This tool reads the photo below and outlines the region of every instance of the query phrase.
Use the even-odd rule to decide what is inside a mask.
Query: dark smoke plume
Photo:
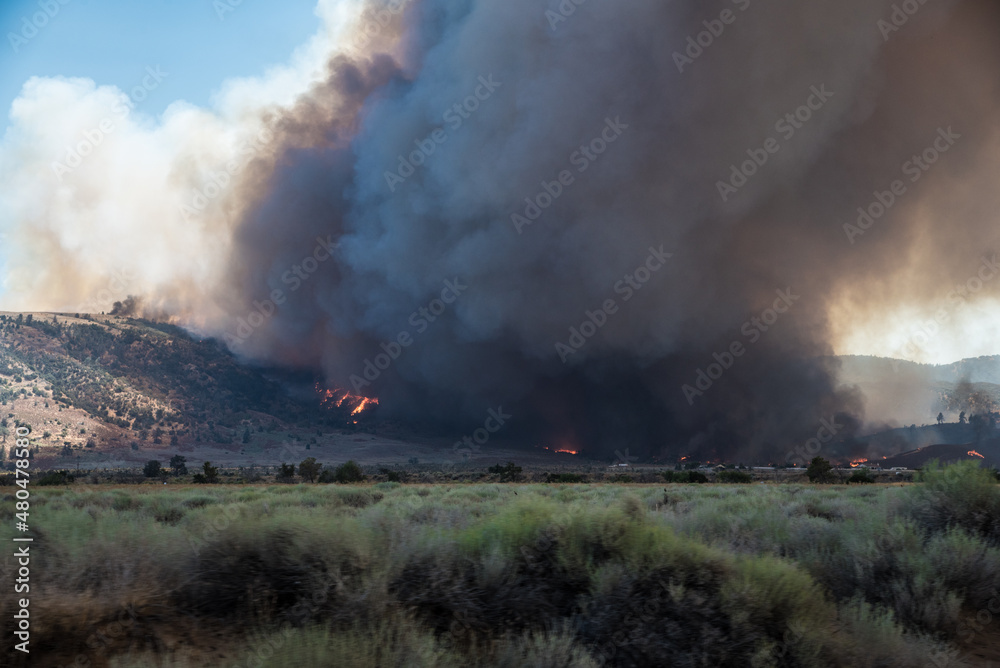
[[[953,186],[961,174],[981,178],[996,100],[997,49],[984,26],[997,27],[996,12],[987,3],[965,3],[946,21],[939,6],[884,37],[879,20],[891,20],[891,2],[849,2],[827,5],[732,3],[587,3],[551,28],[542,3],[414,3],[399,36],[408,46],[392,74],[376,55],[332,65],[338,94],[365,99],[330,119],[320,89],[280,122],[320,141],[289,147],[241,230],[238,263],[259,272],[238,284],[243,296],[267,295],[318,235],[339,240],[335,261],[308,280],[245,345],[258,357],[322,366],[334,383],[380,396],[382,410],[399,416],[469,424],[500,403],[511,413],[510,434],[577,444],[590,453],[629,448],[636,454],[775,461],[789,446],[814,436],[824,418],[855,425],[864,417],[862,397],[836,386],[836,370],[818,358],[831,352],[830,306],[836,300],[850,301],[858,314],[916,290],[930,292],[946,275],[964,276],[962,266],[978,260],[989,191],[964,201]],[[950,128],[964,140],[855,242],[844,227],[899,175],[899,164],[933,144],[940,128]],[[673,255],[628,301],[614,287],[646,262],[651,246]],[[719,180],[733,184],[731,167],[760,155],[769,137],[779,149],[723,201]],[[403,331],[415,339],[369,386],[363,371]],[[727,8],[736,20],[693,60],[687,43]],[[449,279],[469,287],[432,322],[411,315],[431,303]],[[571,337],[611,298],[618,308],[577,351]],[[771,326],[743,325],[766,312],[782,289],[799,297]],[[936,253],[924,276],[900,287],[895,279],[913,267],[915,253]],[[746,349],[716,381],[696,385],[700,370],[717,375],[735,341]],[[815,107],[808,121],[777,123],[807,102]],[[609,140],[600,155],[579,152],[602,134]],[[961,225],[946,228],[935,218],[946,212]],[[351,127],[351,136],[329,137],[336,127]],[[563,364],[557,342],[574,349]],[[369,88],[373,69],[386,80]],[[463,115],[447,113],[468,98]],[[556,188],[565,169],[573,182]]]

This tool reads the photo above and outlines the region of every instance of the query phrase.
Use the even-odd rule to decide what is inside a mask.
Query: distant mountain
[[[869,356],[840,356],[832,359],[840,366],[840,383],[845,386],[856,386],[864,395],[866,402],[866,422],[873,427],[935,424],[938,413],[943,413],[946,422],[957,422],[962,411],[968,415],[997,411],[1000,406],[1000,355],[968,359],[945,365],[933,365]]]
[[[836,356],[841,363],[843,378],[854,382],[858,380],[885,380],[888,376],[913,375],[924,377],[928,381],[937,381],[955,384],[962,381],[1000,385],[1000,356],[988,356],[965,359],[945,365],[922,364],[903,360],[870,356]]]

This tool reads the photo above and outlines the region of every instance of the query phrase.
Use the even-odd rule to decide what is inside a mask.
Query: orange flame
[[[378,405],[378,398],[372,398],[360,397],[360,403],[352,410],[351,415],[357,415],[370,405]]]
[[[576,455],[580,453],[576,450],[570,449],[564,446],[556,448],[551,448],[547,446],[542,446],[543,449],[555,452],[556,453],[562,453]]]
[[[986,458],[981,454],[974,450],[971,450],[966,453],[970,456],[974,456],[984,459]]]
[[[868,459],[858,459],[856,460],[852,460],[849,465],[853,468],[855,468],[869,461]]]
[[[358,395],[354,395],[347,391],[340,388],[321,390],[318,382],[315,387],[321,397],[321,405],[341,407],[346,403],[349,405],[354,405],[351,415],[357,415],[367,408],[372,405],[378,405],[378,399],[366,397]]]

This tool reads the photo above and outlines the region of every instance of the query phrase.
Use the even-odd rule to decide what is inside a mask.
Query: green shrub
[[[275,477],[278,482],[288,483],[293,482],[295,473],[295,465],[283,463],[279,465],[279,470]]]
[[[870,473],[869,469],[865,468],[860,468],[853,471],[851,475],[847,480],[848,484],[870,484],[875,482],[875,478]]]
[[[64,470],[60,470],[58,471],[50,471],[46,473],[40,478],[36,480],[34,484],[41,486],[46,486],[65,485],[73,482],[75,478],[73,475]]]
[[[707,483],[709,478],[700,472],[691,470],[684,471],[665,471],[661,473],[666,482],[683,484],[686,483]]]
[[[365,489],[349,488],[342,490],[338,490],[337,496],[345,506],[356,508],[365,508],[378,502],[383,498],[383,494],[376,492],[371,492]]]
[[[919,484],[910,490],[907,513],[925,527],[934,532],[943,532],[953,527],[959,527],[982,537],[995,544],[1000,542],[1000,488],[992,471],[980,467],[978,461],[962,461],[943,467],[935,460],[928,463],[920,472],[918,478]]]
[[[393,470],[383,467],[379,468],[379,473],[386,476],[388,482],[393,482],[398,483],[403,481],[399,473]]]
[[[314,482],[321,472],[322,464],[319,464],[314,457],[309,457],[302,461],[299,466],[299,472],[301,477],[309,482]]]
[[[218,471],[217,467],[212,466],[208,460],[203,463],[203,471],[204,481],[208,483],[214,483],[218,482]]]
[[[333,480],[338,483],[344,484],[361,482],[365,480],[365,476],[361,467],[352,460],[349,461],[337,467],[334,472],[333,476]]]
[[[816,483],[820,483],[829,482],[833,479],[832,466],[829,461],[821,457],[817,456],[812,459],[807,469],[807,475],[810,481]]]
[[[717,481],[721,483],[732,484],[745,484],[754,482],[751,474],[742,471],[730,470],[719,471],[716,477]]]
[[[248,620],[263,614],[296,621],[310,620],[335,603],[329,594],[313,599],[313,592],[326,592],[329,583],[325,571],[327,566],[323,560],[311,554],[296,533],[287,529],[275,529],[262,534],[229,532],[202,546],[189,559],[185,567],[187,581],[175,592],[175,603],[190,611],[215,619]]]
[[[586,478],[584,475],[572,473],[557,473],[559,474],[546,473],[545,483],[582,483],[586,482]]]
[[[516,482],[520,480],[522,476],[522,467],[516,466],[513,462],[509,462],[505,465],[498,464],[488,468],[488,473],[499,476],[500,482]]]
[[[130,510],[139,505],[139,501],[135,498],[127,493],[116,493],[112,499],[111,508],[116,511],[125,511]]]
[[[173,506],[154,510],[154,518],[159,522],[170,525],[176,525],[184,517],[185,513],[182,509]]]

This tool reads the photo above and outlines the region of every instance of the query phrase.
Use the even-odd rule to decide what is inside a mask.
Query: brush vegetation
[[[714,485],[623,486],[610,484],[342,485],[51,487],[32,489],[31,666],[285,666],[308,667],[477,666],[915,666],[935,656],[948,666],[962,666],[967,647],[991,632],[988,625],[969,626],[976,613],[1000,603],[1000,490],[993,474],[969,464],[925,470],[922,483],[910,486]],[[3,632],[10,639],[15,600],[0,597]],[[10,544],[14,497],[5,496],[2,538]],[[5,642],[0,665],[29,665]],[[14,582],[16,562],[6,557],[0,566],[3,582]]]

